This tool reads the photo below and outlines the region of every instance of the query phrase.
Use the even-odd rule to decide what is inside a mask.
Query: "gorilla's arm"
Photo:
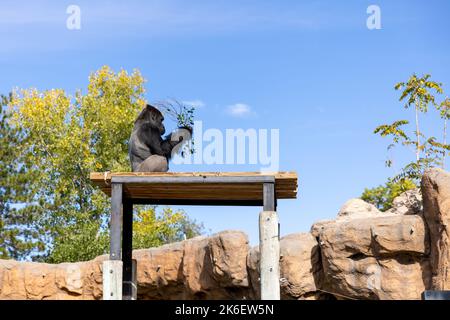
[[[164,156],[164,152],[162,148],[161,147],[162,138],[161,138],[158,130],[154,128],[149,124],[143,124],[139,129],[137,134],[138,136],[139,141],[140,141],[147,146],[150,152],[150,156],[154,154]]]

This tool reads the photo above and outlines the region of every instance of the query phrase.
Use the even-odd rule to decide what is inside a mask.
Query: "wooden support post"
[[[133,205],[130,199],[124,199],[123,204],[123,222],[122,245],[123,276],[123,300],[136,300],[136,282],[133,278],[133,271],[132,248],[132,241],[133,213]],[[136,261],[134,261],[134,268],[136,267]],[[134,276],[136,272],[134,269]]]
[[[110,225],[110,260],[121,260],[121,244],[122,222],[122,184],[118,183],[112,183],[111,198],[112,209]]]
[[[122,222],[122,184],[113,183],[111,187],[111,202],[112,208],[110,224],[110,260],[103,263],[103,300],[122,300],[123,263],[121,260],[121,244]]]
[[[273,182],[268,182],[270,183],[264,183],[263,186],[263,210],[266,211],[276,211],[276,203],[275,190],[275,186]]]
[[[103,300],[122,300],[122,270],[123,268],[122,261],[118,260],[104,260],[103,263]]]
[[[264,300],[280,300],[280,284],[279,280],[280,276],[279,261],[280,257],[279,240],[279,230],[278,217],[276,211],[261,211],[259,220],[260,252],[260,277],[261,299]]]

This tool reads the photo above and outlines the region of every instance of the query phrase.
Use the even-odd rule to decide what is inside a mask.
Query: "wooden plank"
[[[253,200],[258,201],[263,199],[262,186],[266,178],[264,177],[273,177],[275,180],[275,194],[277,199],[295,199],[297,195],[297,176],[295,172],[260,173],[258,172],[178,172],[156,173],[133,173],[129,172],[105,173],[100,173],[92,172],[91,177],[93,184],[98,186],[103,192],[109,196],[111,195],[111,180],[114,176],[115,181],[126,181],[124,188],[126,196],[133,199],[145,198],[158,199],[156,198],[175,199],[192,199],[227,200]]]
[[[209,189],[214,188],[213,190],[219,190],[221,189],[228,190],[236,188],[243,190],[254,190],[263,186],[263,182],[258,184],[240,183],[234,183],[212,184],[196,183],[176,184],[172,183],[168,184],[136,183],[127,183],[126,186],[137,190],[140,189],[146,189],[151,188],[156,190],[161,189],[179,190],[186,189],[186,185],[187,186],[201,190],[205,190]],[[285,186],[276,184],[277,188],[275,189],[285,192],[296,192],[296,186]],[[105,186],[97,185],[103,190],[109,190],[112,188]]]
[[[110,180],[112,176],[122,176],[126,177],[135,176],[142,176],[147,177],[151,176],[156,177],[167,177],[171,176],[178,177],[227,177],[229,176],[234,177],[241,176],[239,177],[258,176],[273,176],[277,179],[287,181],[298,178],[296,172],[276,172],[272,173],[250,172],[113,172],[107,171],[109,172],[91,172],[90,176],[91,180]]]
[[[120,176],[131,177],[135,176],[146,177],[168,177],[172,176],[177,177],[245,177],[270,176],[274,176],[277,183],[292,182],[296,184],[297,180],[297,174],[294,172],[281,172],[271,173],[249,172],[174,172],[158,173],[126,172],[113,172],[115,173],[107,172],[92,172],[90,175],[90,179],[94,182],[106,183],[106,184],[111,182],[111,176]]]
[[[203,190],[196,192],[191,191],[183,193],[178,193],[174,191],[160,192],[154,191],[150,189],[143,192],[133,190],[133,192],[126,192],[126,196],[133,199],[145,198],[154,199],[207,199],[214,200],[212,199],[221,200],[253,200],[262,201],[263,195],[262,191],[250,192],[237,192],[234,190],[229,190],[231,191],[224,190],[221,192],[214,192],[214,193]],[[279,199],[294,199],[297,195],[294,193],[286,193],[276,192],[276,197]]]
[[[262,200],[240,200],[232,199],[234,200],[214,199],[157,199],[141,198],[136,199],[132,199],[134,204],[159,205],[178,205],[201,206],[257,206],[261,207],[263,205]]]
[[[261,176],[270,175],[275,176],[278,178],[290,178],[297,177],[297,173],[292,171],[288,172],[284,171],[278,172],[222,172],[113,172],[107,171],[109,172],[91,172],[91,178],[104,179],[105,173],[108,180],[112,175],[117,176]]]
[[[122,300],[122,261],[118,260],[104,260],[103,263],[103,300]]]
[[[275,176],[112,176],[111,181],[113,183],[135,184],[133,183],[143,184],[202,184],[206,183],[227,184],[249,184],[258,183],[275,182]]]
[[[260,248],[260,280],[261,300],[280,300],[280,274],[279,261],[280,257],[279,240],[278,214],[274,211],[261,211],[259,220]]]

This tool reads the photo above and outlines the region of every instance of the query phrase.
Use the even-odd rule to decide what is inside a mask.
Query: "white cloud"
[[[235,103],[237,104],[229,105],[227,108],[227,113],[232,116],[235,117],[246,117],[252,115],[253,113],[250,106],[244,103]]]
[[[203,108],[206,104],[201,100],[197,99],[196,100],[186,101],[182,101],[184,105],[185,104],[191,106],[197,109],[199,108]]]

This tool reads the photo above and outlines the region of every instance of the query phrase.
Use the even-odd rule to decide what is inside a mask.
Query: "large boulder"
[[[101,285],[102,274],[97,261],[74,263],[66,263],[55,265],[51,264],[27,262],[19,262],[11,260],[0,260],[0,299],[27,299],[38,300],[49,299],[97,299],[102,296]]]
[[[317,290],[317,286],[320,282],[322,276],[321,271],[320,254],[317,241],[310,233],[297,233],[288,235],[280,239],[280,290],[282,299],[318,299],[322,298],[321,293]],[[259,266],[260,255],[258,246],[254,246],[250,251],[247,259],[249,276],[251,283],[252,299],[260,299]]]
[[[248,239],[244,233],[233,231],[225,231],[210,237],[199,237],[185,242],[182,267],[186,288],[186,298],[193,299],[243,299],[247,297],[248,293],[248,282],[246,266],[247,254],[249,250]]]
[[[422,179],[421,188],[422,190],[424,215],[430,232],[431,244],[431,248],[430,257],[432,269],[432,284],[431,288],[435,290],[450,290],[450,173],[446,172],[441,169],[434,168],[426,171]]]
[[[382,214],[375,206],[360,199],[356,198],[355,199],[351,199],[346,202],[341,208],[338,213],[338,218],[354,218],[358,217],[363,218]]]
[[[405,192],[400,195],[393,200],[393,204],[391,209],[387,210],[386,213],[396,214],[403,215],[422,214],[423,208],[422,199],[422,195],[420,189],[413,189]]]
[[[321,253],[324,278],[322,289],[333,294],[338,298],[363,299],[419,299],[422,291],[426,289],[429,270],[429,264],[426,256],[428,252],[426,226],[421,216],[398,216],[392,215],[367,218],[338,219],[333,223],[324,223],[312,227],[318,236]]]

